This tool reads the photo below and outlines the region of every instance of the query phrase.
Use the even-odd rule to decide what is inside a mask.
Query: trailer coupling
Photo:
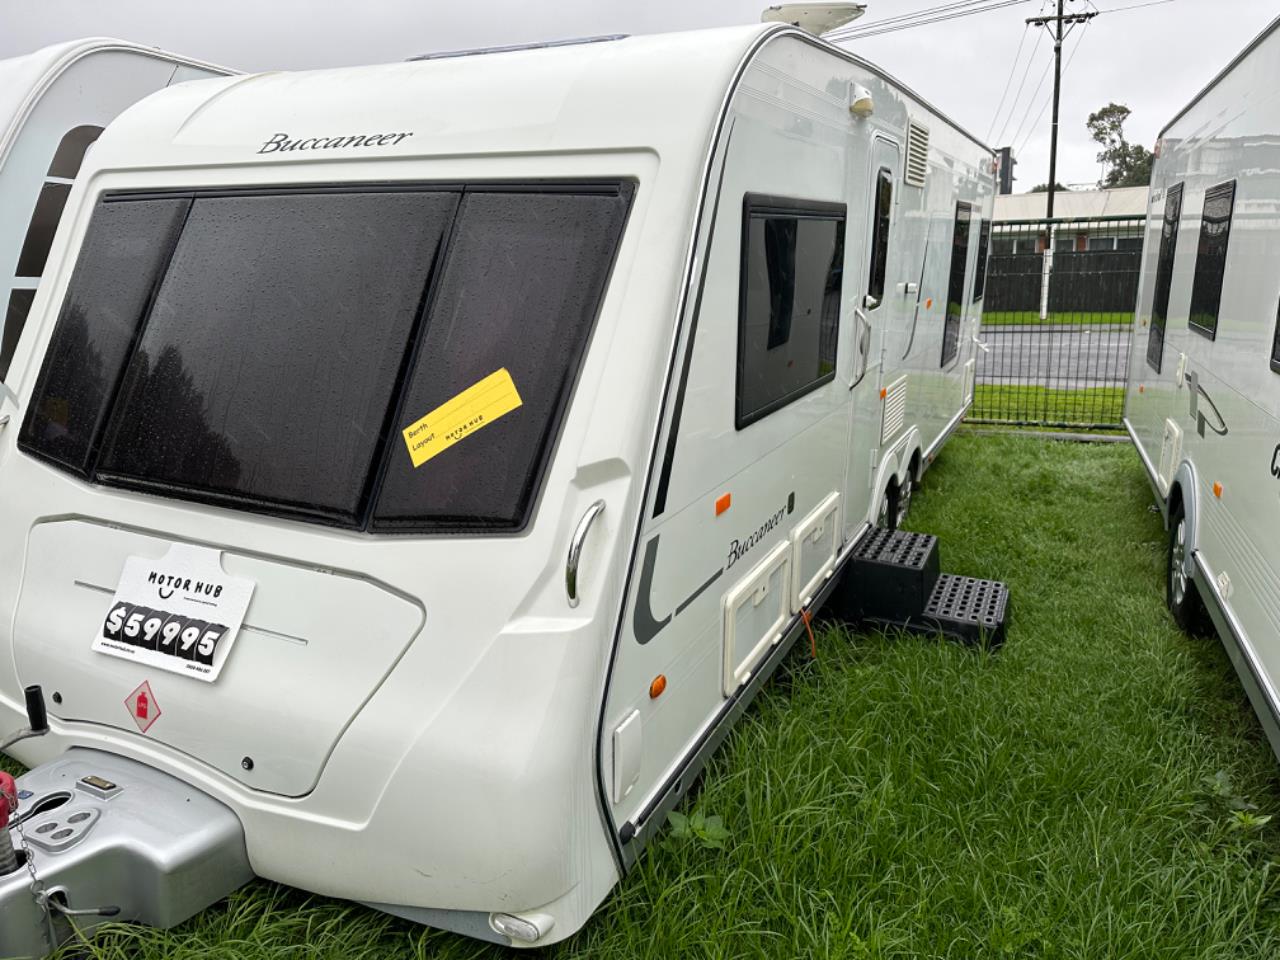
[[[69,939],[107,920],[132,921],[163,928],[175,926],[252,879],[241,823],[231,809],[179,780],[137,762],[92,749],[75,748],[13,780],[0,773],[0,957],[41,958]]]

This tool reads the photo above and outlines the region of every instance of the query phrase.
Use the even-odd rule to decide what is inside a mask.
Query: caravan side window
[[[1157,373],[1161,372],[1164,338],[1179,226],[1183,189],[1182,183],[1169,187],[1166,197],[1158,257],[1146,359],[1149,366]]]
[[[875,309],[883,300],[886,278],[893,193],[892,176],[888,169],[882,168],[877,174],[875,205],[868,286],[868,295],[874,299],[874,304],[868,304],[868,309]]]
[[[991,222],[986,220],[980,220],[978,252],[972,299],[976,302],[981,301],[984,295],[985,281],[991,232]]]
[[[949,274],[948,294],[940,366],[945,367],[955,359],[959,348],[959,332],[964,306],[964,291],[972,211],[971,204],[958,201],[953,236],[953,244]]]
[[[1193,283],[1189,320],[1190,327],[1215,340],[1226,263],[1227,251],[1236,185],[1235,180],[1215,187],[1206,192]]]
[[[748,194],[744,202],[735,424],[739,430],[834,379],[840,311],[846,208],[843,204],[797,200]]]
[[[43,273],[52,242],[74,179],[78,172],[86,150],[102,132],[101,126],[83,125],[72,129],[61,140],[49,167],[24,239],[9,296],[0,341],[0,380],[6,380],[10,364],[33,301],[36,288]]]

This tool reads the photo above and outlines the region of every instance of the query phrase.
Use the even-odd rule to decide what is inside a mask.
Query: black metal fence
[[[969,419],[976,422],[1087,428],[1120,428],[1131,333],[1142,254],[1144,219],[1140,216],[993,222],[984,297],[981,338],[987,349],[978,353],[974,403]]]

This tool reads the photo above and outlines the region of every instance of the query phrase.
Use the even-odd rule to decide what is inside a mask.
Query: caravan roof
[[[100,141],[99,155],[102,166],[120,168],[144,161],[149,167],[214,166],[264,160],[358,159],[372,154],[416,158],[646,149],[702,157],[733,76],[764,39],[779,33],[794,33],[878,74],[883,72],[849,53],[785,26],[764,24],[681,33],[628,37],[605,42],[517,49],[479,57],[467,56],[307,72],[269,73],[170,88],[124,114]],[[408,116],[416,122],[412,132],[403,126]],[[936,115],[921,98],[905,92]]]

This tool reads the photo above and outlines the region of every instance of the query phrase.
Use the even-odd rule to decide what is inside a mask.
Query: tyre
[[[1212,629],[1208,615],[1194,580],[1186,575],[1184,566],[1189,547],[1187,540],[1187,526],[1184,508],[1180,504],[1170,516],[1166,571],[1166,603],[1175,622],[1186,634],[1198,636],[1211,633]]]
[[[900,529],[908,516],[915,483],[909,473],[897,487],[895,501],[894,500],[895,514],[894,529]]]
[[[880,501],[877,517],[876,526],[896,531],[899,514],[898,500],[899,496],[899,486],[891,480]]]

